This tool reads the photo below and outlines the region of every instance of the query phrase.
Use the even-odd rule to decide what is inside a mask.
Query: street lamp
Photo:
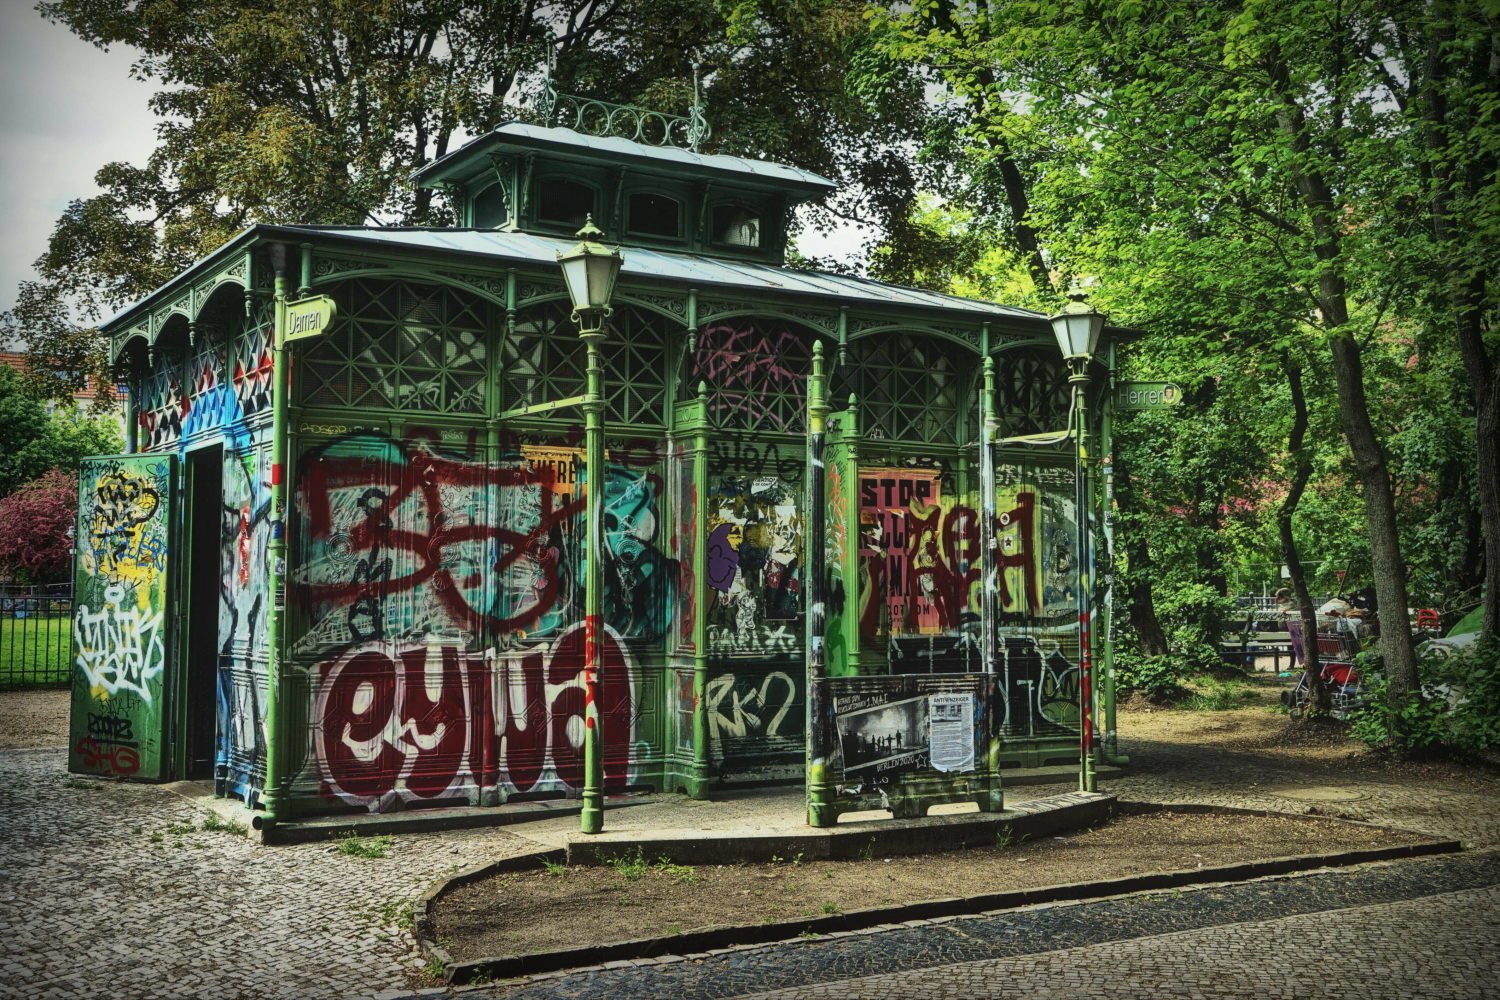
[[[1081,732],[1080,755],[1080,790],[1093,792],[1097,786],[1093,757],[1094,750],[1092,690],[1091,609],[1092,564],[1088,519],[1089,504],[1086,404],[1086,389],[1090,380],[1088,367],[1097,349],[1106,317],[1088,306],[1082,293],[1074,293],[1062,311],[1049,318],[1059,347],[1068,365],[1076,434],[1075,502],[1077,526],[1077,580],[1076,591],[1080,650],[1079,657]]]
[[[605,401],[601,352],[605,324],[612,310],[609,302],[623,260],[619,252],[596,241],[604,235],[588,216],[584,226],[575,234],[582,241],[570,250],[557,255],[573,308],[572,317],[587,348],[586,389],[580,404],[585,416],[585,459],[587,526],[585,566],[585,664],[587,689],[585,711],[585,767],[581,831],[592,835],[603,831],[603,748],[602,717],[599,700],[603,688],[601,646],[604,627],[602,612],[603,507],[605,475],[604,460],[604,417]]]

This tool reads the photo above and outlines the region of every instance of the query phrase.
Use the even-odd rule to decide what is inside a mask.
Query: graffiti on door
[[[163,456],[130,456],[86,461],[81,474],[73,636],[75,659],[69,769],[82,772],[155,777],[161,768],[166,637],[166,608],[173,459]]]

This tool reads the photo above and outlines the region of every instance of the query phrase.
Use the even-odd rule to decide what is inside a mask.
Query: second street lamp
[[[1106,318],[1087,305],[1082,294],[1074,294],[1062,311],[1050,318],[1055,337],[1069,367],[1069,381],[1073,396],[1072,402],[1075,418],[1075,502],[1077,526],[1077,577],[1076,590],[1079,636],[1080,719],[1080,790],[1096,791],[1097,783],[1094,762],[1091,619],[1092,562],[1090,540],[1086,390],[1090,380],[1088,367],[1097,349]]]
[[[603,508],[605,472],[604,411],[606,403],[601,352],[613,289],[622,263],[620,252],[597,241],[603,235],[590,218],[576,234],[582,242],[557,256],[574,310],[572,316],[587,349],[586,388],[580,405],[585,417],[586,539],[585,568],[585,662],[586,680],[584,780],[581,832],[595,834],[603,830],[604,740],[600,702],[603,686],[601,649],[604,627],[602,611]]]

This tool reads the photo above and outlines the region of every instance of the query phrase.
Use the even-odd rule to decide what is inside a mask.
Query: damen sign
[[[336,313],[335,302],[327,296],[315,296],[287,303],[285,323],[282,338],[282,343],[318,336],[325,332],[331,324]]]

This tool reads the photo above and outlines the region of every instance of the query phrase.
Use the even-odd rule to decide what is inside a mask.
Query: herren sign
[[[1169,382],[1119,382],[1115,386],[1114,405],[1116,409],[1129,410],[1164,408],[1175,406],[1181,402],[1182,395],[1178,386]]]

